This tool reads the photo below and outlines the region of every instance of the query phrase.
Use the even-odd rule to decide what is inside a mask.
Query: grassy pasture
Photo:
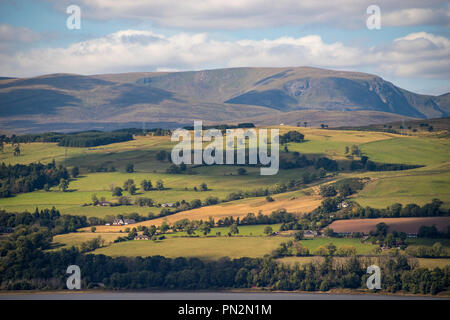
[[[288,127],[281,127],[280,134],[282,134],[292,130],[298,131],[305,135],[305,143],[289,143],[287,144],[290,151],[296,151],[307,154],[322,154],[337,158],[342,158],[345,154],[345,146],[360,145],[372,142],[392,139],[395,135],[387,133],[377,132],[348,131],[344,130],[327,130],[312,128]]]
[[[71,233],[58,235],[54,236],[53,240],[53,244],[55,247],[55,249],[69,248],[73,246],[77,247],[82,243],[100,236],[105,242],[105,246],[111,243],[121,235],[119,234],[109,233],[75,232],[76,233]]]
[[[273,232],[278,232],[280,228],[281,224],[274,224],[270,225],[265,224],[261,225],[246,225],[238,227],[239,231],[239,236],[267,236],[264,232],[265,227],[269,226],[273,228]],[[210,235],[215,236],[219,231],[222,237],[228,234],[230,227],[216,227],[211,229]],[[166,235],[169,237],[177,237],[182,236],[184,237],[189,235],[185,232],[177,232],[175,233],[170,233]],[[204,236],[198,231],[196,231],[196,235]]]
[[[431,246],[436,243],[438,242],[442,244],[443,246],[450,247],[450,239],[443,239],[437,238],[439,239],[421,238],[410,238],[406,240],[406,242],[408,245],[409,246]]]
[[[195,257],[203,259],[212,260],[227,256],[231,258],[252,257],[262,257],[278,247],[281,242],[285,241],[285,238],[279,237],[215,237],[185,238],[180,237],[178,238],[170,238],[160,241],[131,241],[116,243],[110,246],[98,249],[93,252],[96,254],[102,254],[112,256],[146,256],[161,255],[169,258],[184,257]]]
[[[309,256],[305,257],[284,257],[276,260],[279,263],[286,264],[291,266],[296,264],[303,265],[307,264],[311,262],[316,263],[323,263],[325,257],[313,256]],[[431,270],[437,267],[439,268],[443,268],[446,266],[450,265],[450,259],[444,259],[422,258],[413,258],[412,261],[417,261],[419,267],[426,268]],[[344,257],[334,257],[335,263],[343,263],[350,258]]]
[[[378,246],[367,243],[362,243],[359,239],[349,238],[314,238],[316,239],[301,240],[302,245],[309,249],[312,254],[318,247],[323,246],[325,247],[327,244],[332,243],[338,248],[342,246],[354,246],[356,250],[357,255],[362,255],[373,254],[375,249]]]
[[[83,242],[90,240],[99,236],[105,240],[105,245],[110,245],[117,238],[126,234],[118,232],[98,232],[98,227],[95,233],[90,232],[90,228],[84,232],[77,232],[58,235],[53,238],[53,244],[55,248],[52,250],[63,248],[68,248],[72,246],[78,246]],[[269,225],[251,225],[247,226],[239,226],[239,237],[245,236],[246,237],[263,237],[267,236],[264,232],[264,228]],[[222,237],[226,237],[229,231],[229,227],[217,227],[211,229],[211,231],[207,238],[211,240],[211,236],[215,236],[218,231]],[[169,233],[165,234],[167,238],[177,238],[181,237],[185,238],[188,237],[187,232],[177,232],[175,233]],[[279,231],[281,224],[270,225],[274,232]],[[194,236],[206,237],[197,230]]]
[[[361,150],[364,154],[368,155],[370,159],[377,162],[390,163],[396,163],[422,165],[429,165],[448,161],[450,158],[450,139],[444,139],[417,137],[397,137],[391,139],[369,142],[361,145]]]
[[[364,189],[355,196],[355,200],[363,206],[369,206],[377,208],[382,208],[394,203],[400,203],[404,205],[411,203],[415,203],[421,205],[428,203],[434,198],[438,198],[444,202],[444,207],[450,207],[450,171],[428,171],[415,169],[395,173],[379,175],[372,175],[375,177],[373,181],[366,185]],[[365,174],[366,177],[372,174]],[[448,168],[443,169],[448,170]]]
[[[19,194],[14,197],[0,199],[0,208],[12,211],[33,210],[37,207],[42,208],[55,206],[64,213],[102,217],[109,214],[127,213],[134,212],[146,215],[150,212],[159,213],[161,208],[151,207],[123,206],[110,208],[100,207],[82,207],[86,203],[91,203],[92,194],[96,194],[98,198],[105,197],[107,201],[115,200],[110,190],[111,186],[122,186],[127,179],[133,179],[138,187],[143,179],[150,179],[155,186],[157,180],[162,179],[167,190],[155,190],[144,192],[138,190],[137,195],[131,196],[125,191],[124,195],[130,196],[133,200],[138,197],[150,197],[157,203],[173,203],[182,199],[189,201],[196,199],[204,200],[211,196],[223,199],[230,193],[239,190],[251,190],[268,187],[292,178],[300,178],[304,170],[285,170],[278,175],[272,176],[260,176],[257,168],[250,168],[247,175],[240,176],[236,175],[224,175],[223,171],[229,170],[235,172],[238,167],[226,168],[216,166],[209,168],[199,168],[199,174],[191,175],[183,174],[150,173],[138,172],[129,174],[120,172],[96,173],[86,174],[70,182],[69,192],[61,192],[52,187],[52,192],[38,191],[30,193]],[[194,187],[198,188],[204,181],[208,186],[209,190],[204,192],[194,191]]]
[[[54,158],[57,163],[63,163],[65,158],[66,148],[58,146],[56,143],[44,143],[37,142],[33,143],[24,143],[20,144],[21,154],[19,157],[14,157],[13,152],[14,150],[10,144],[4,146],[4,152],[0,154],[0,163],[15,165],[16,164],[28,164],[33,162],[50,163]],[[67,156],[79,156],[87,153],[87,149],[81,148],[67,148]]]
[[[169,189],[162,191],[139,192],[134,198],[142,196],[149,197],[158,203],[175,202],[182,199],[189,201],[195,199],[203,200],[210,196],[225,198],[230,192],[238,190],[251,190],[295,179],[300,179],[305,171],[311,171],[312,168],[281,170],[274,176],[260,176],[258,168],[247,168],[248,174],[243,176],[236,175],[238,166],[205,166],[193,168],[194,174],[165,174],[169,162],[157,161],[155,157],[157,151],[163,149],[169,152],[174,143],[170,142],[170,137],[138,136],[135,140],[90,148],[69,148],[59,147],[54,143],[37,143],[21,144],[22,153],[21,157],[13,157],[11,145],[5,146],[5,152],[0,154],[0,161],[9,164],[37,162],[47,163],[54,159],[59,163],[65,163],[69,166],[76,165],[82,168],[82,175],[77,179],[71,182],[69,188],[72,192],[63,193],[58,191],[46,192],[38,191],[0,200],[0,208],[12,211],[34,210],[36,206],[41,208],[55,206],[64,213],[100,217],[122,213],[136,212],[142,215],[160,212],[160,208],[143,208],[135,206],[105,207],[81,206],[85,203],[90,203],[93,193],[109,201],[114,200],[110,191],[111,186],[121,186],[126,179],[134,179],[138,187],[142,179],[151,179],[154,185],[161,178]],[[450,157],[449,140],[429,137],[409,137],[380,132],[329,130],[281,126],[279,130],[281,134],[294,129],[305,134],[306,143],[288,143],[289,150],[309,154],[322,154],[338,159],[343,159],[345,147],[354,144],[360,145],[362,151],[375,161],[399,163],[422,164],[427,167],[412,170],[389,172],[340,173],[343,176],[367,176],[374,179],[353,198],[363,206],[383,207],[398,202],[405,204],[413,202],[422,205],[437,197],[444,201],[444,207],[450,208],[450,163],[446,162]],[[255,198],[255,202],[236,202],[236,207],[228,210],[224,208],[231,203],[213,209],[214,213],[230,215],[230,210],[234,210],[233,215],[236,216],[259,211],[270,212],[269,205],[259,208],[261,201]],[[101,164],[117,167],[118,172],[96,173],[86,173],[83,168]],[[290,202],[284,204],[289,211],[300,212],[315,208],[302,203]],[[208,207],[194,210],[185,214],[194,217],[204,217],[212,209]],[[134,163],[136,172],[131,174],[124,173],[124,166],[129,163]],[[196,192],[192,189],[199,186],[204,181],[211,190],[204,192]],[[281,200],[276,205],[279,209]]]
[[[420,258],[416,259],[418,260],[419,267],[421,267],[429,269],[433,269],[437,267],[440,268],[445,268],[445,267],[450,265],[450,259],[443,259],[425,258]]]

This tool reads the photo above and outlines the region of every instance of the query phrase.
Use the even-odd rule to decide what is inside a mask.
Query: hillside
[[[424,132],[446,134],[450,134],[450,117],[439,118],[431,119],[423,120],[425,119],[416,120],[418,119],[407,119],[402,117],[402,119],[397,121],[390,122],[382,124],[374,124],[365,126],[361,125],[360,126],[344,125],[340,127],[334,129],[362,130],[369,131],[395,131],[401,134],[423,134]]]
[[[111,74],[87,76],[71,74],[55,74],[29,78],[0,78],[0,123],[3,131],[14,132],[61,131],[96,129],[116,129],[146,122],[147,127],[161,126],[172,127],[188,124],[197,119],[210,123],[239,121],[243,119],[266,125],[285,123],[293,124],[306,121],[315,126],[325,123],[335,126],[376,124],[418,118],[436,118],[450,115],[449,94],[438,96],[419,95],[397,87],[377,76],[364,73],[337,71],[306,67],[290,68],[237,68],[184,72],[154,72]]]

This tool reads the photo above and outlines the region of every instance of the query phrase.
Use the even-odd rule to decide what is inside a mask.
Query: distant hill
[[[90,123],[95,127],[126,127],[126,123],[146,123],[147,128],[160,124],[182,125],[189,124],[198,119],[209,123],[253,121],[265,125],[284,123],[289,124],[306,121],[315,126],[325,122],[332,126],[364,125],[406,120],[414,118],[434,118],[450,116],[450,93],[439,96],[421,95],[399,88],[377,76],[364,73],[337,71],[306,67],[290,68],[237,68],[184,72],[154,72],[111,74],[87,76],[72,74],[55,74],[29,78],[0,78],[0,124],[8,131],[32,132],[44,128],[60,130],[64,123],[69,128],[89,129]]]
[[[437,133],[443,136],[448,136],[450,133],[450,117],[444,117],[446,118],[424,119],[417,120],[415,119],[403,119],[400,121],[388,122],[383,124],[381,123],[377,124],[363,125],[353,126],[355,125],[345,125],[336,127],[336,129],[365,130],[372,131],[394,131],[398,133],[405,134],[412,134],[416,132],[421,133],[426,132],[433,133]]]

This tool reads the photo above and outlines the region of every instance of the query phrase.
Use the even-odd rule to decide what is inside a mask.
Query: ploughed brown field
[[[389,227],[389,231],[395,230],[399,232],[412,233],[417,233],[419,229],[422,225],[431,226],[435,225],[439,231],[445,231],[450,224],[450,217],[414,217],[410,218],[388,218],[366,219],[355,219],[334,221],[329,227],[335,231],[333,232],[359,232],[368,233],[372,230],[375,230],[378,223],[385,222]]]

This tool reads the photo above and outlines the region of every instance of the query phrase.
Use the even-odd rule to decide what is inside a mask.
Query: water
[[[222,292],[176,291],[129,292],[76,292],[63,291],[59,292],[39,292],[33,293],[27,292],[23,293],[19,292],[4,292],[0,293],[0,300],[423,300],[436,299],[440,300],[444,298],[433,297],[411,296],[392,295],[370,294],[338,294],[316,293],[276,293]]]

